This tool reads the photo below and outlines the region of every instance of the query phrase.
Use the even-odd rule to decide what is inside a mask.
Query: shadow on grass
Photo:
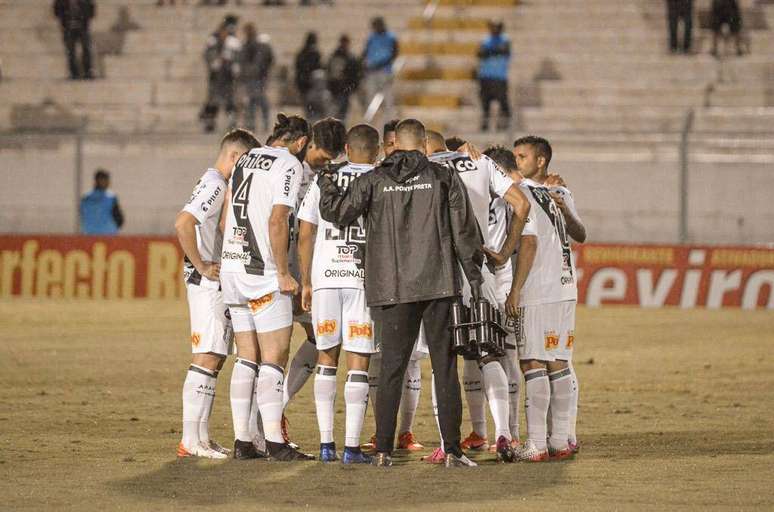
[[[564,483],[566,465],[574,462],[538,464],[496,464],[492,455],[484,454],[476,458],[481,465],[477,468],[451,469],[419,462],[418,455],[397,455],[393,468],[357,467],[311,462],[282,463],[261,461],[215,461],[186,459],[167,462],[159,469],[130,478],[114,481],[109,484],[111,491],[148,501],[201,506],[254,504],[255,508],[275,509],[305,507],[373,510],[390,504],[438,506],[447,503],[480,503],[492,500],[505,500],[524,497]]]

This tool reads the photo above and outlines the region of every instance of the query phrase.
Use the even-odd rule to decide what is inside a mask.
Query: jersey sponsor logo
[[[333,335],[335,333],[337,326],[337,320],[322,320],[317,323],[316,330],[316,334],[319,336]]]
[[[208,198],[206,202],[202,202],[200,206],[202,211],[207,212],[212,205],[216,200],[219,195],[221,190],[219,185],[213,192],[213,194]]]
[[[255,314],[261,310],[265,309],[274,302],[274,298],[275,294],[272,292],[256,299],[249,300],[248,305],[252,313]]]
[[[559,344],[559,336],[554,330],[544,332],[545,346],[545,350],[552,350],[558,348]]]
[[[269,171],[277,159],[277,157],[270,155],[250,152],[243,155],[237,162],[236,166],[245,169],[251,169],[262,171]]]
[[[572,349],[574,344],[574,331],[572,330],[568,332],[568,334],[566,346],[567,349]]]
[[[329,278],[354,278],[362,280],[364,279],[364,269],[359,269],[355,270],[351,269],[326,269],[324,272],[324,277]]]
[[[350,322],[348,325],[348,337],[351,339],[360,338],[364,338],[370,340],[373,338],[373,331],[371,323],[362,323]]]
[[[467,156],[450,159],[440,163],[450,169],[457,171],[458,173],[469,172],[479,170],[475,162]]]
[[[198,347],[201,341],[201,334],[196,332],[191,333],[191,344],[194,348]]]

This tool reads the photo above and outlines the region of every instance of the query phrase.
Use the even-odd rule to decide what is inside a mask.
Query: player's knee
[[[223,355],[212,353],[195,353],[192,358],[192,364],[214,371],[221,369],[225,360],[225,356]]]
[[[318,350],[318,364],[325,366],[338,367],[339,351],[339,346],[324,350]]]
[[[547,367],[549,372],[553,372],[562,370],[568,367],[568,362],[564,360],[558,360],[547,362]]]
[[[347,352],[347,365],[349,370],[368,371],[370,358],[370,354],[366,354],[351,352]]]
[[[546,369],[546,362],[541,361],[532,359],[524,360],[520,361],[520,366],[523,372],[535,369]]]

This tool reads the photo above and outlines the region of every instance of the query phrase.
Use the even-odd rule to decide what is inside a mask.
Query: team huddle
[[[185,255],[184,273],[189,305],[193,357],[183,388],[183,430],[177,453],[179,457],[291,460],[315,460],[290,441],[284,409],[313,373],[321,461],[389,466],[397,429],[397,449],[423,450],[412,429],[421,390],[421,359],[431,356],[433,371],[432,399],[442,445],[422,460],[449,466],[475,466],[461,450],[490,451],[500,462],[560,460],[573,457],[579,446],[575,433],[579,387],[572,363],[578,282],[569,239],[583,243],[587,233],[562,178],[547,171],[552,155],[549,142],[537,136],[518,138],[511,149],[495,145],[483,151],[456,137],[447,138],[412,119],[387,123],[382,134],[366,123],[347,130],[342,122],[329,117],[310,126],[302,117],[280,115],[265,145],[244,129],[232,130],[223,137],[215,164],[201,178],[174,224]],[[459,385],[446,304],[426,301],[428,287],[415,267],[447,266],[455,285],[431,298],[449,296],[464,306],[485,299],[505,317],[503,351],[480,350],[463,356],[463,388],[472,424],[471,434],[459,442]],[[425,232],[436,229],[430,215],[420,214],[421,224],[410,224],[402,212],[439,206],[420,204],[440,187],[448,189],[450,215],[440,217],[441,228],[469,233],[454,236],[452,266],[420,252],[390,256],[396,249],[383,242],[399,231],[414,244],[433,247]],[[236,357],[229,389],[235,441],[231,451],[208,436],[218,373],[234,349]],[[342,350],[346,353],[344,451],[339,455],[333,433],[339,360]],[[367,403],[375,406],[376,434],[361,445]],[[307,338],[290,360],[289,347],[295,320]],[[393,344],[386,353],[382,341],[397,336],[405,346],[405,356],[396,358]],[[524,393],[527,435],[523,441],[519,431],[520,394]],[[420,315],[399,308],[413,296],[423,304]],[[495,426],[494,443],[489,445],[486,414],[487,404]],[[382,210],[375,189],[401,212]],[[384,277],[400,274],[400,286]]]

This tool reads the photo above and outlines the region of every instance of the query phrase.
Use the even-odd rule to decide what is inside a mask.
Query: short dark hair
[[[220,147],[221,149],[227,145],[232,144],[237,144],[243,147],[247,151],[256,147],[260,147],[261,143],[257,139],[253,133],[245,129],[238,128],[228,131],[221,140]]]
[[[316,146],[326,151],[334,158],[343,152],[345,143],[347,136],[346,128],[343,122],[333,117],[329,117],[316,122],[312,127],[312,140]]]
[[[447,147],[451,151],[456,151],[467,142],[456,136],[446,138],[445,142]]]
[[[552,157],[552,149],[550,143],[544,138],[532,135],[528,135],[515,140],[513,146],[514,148],[520,145],[529,145],[534,148],[538,156],[544,157],[546,161],[546,169],[548,167]]]
[[[379,148],[379,133],[375,128],[367,124],[358,124],[350,129],[346,137],[346,142],[349,146],[357,151],[372,152],[377,152]]]
[[[398,124],[400,123],[400,119],[394,119],[384,124],[383,131],[383,140],[386,135],[386,134],[391,132],[395,132]]]
[[[517,165],[515,156],[512,151],[501,145],[495,145],[488,148],[482,153],[490,158],[503,169],[507,171],[517,171]]]
[[[272,132],[267,141],[267,145],[279,140],[287,142],[291,142],[305,136],[309,137],[311,132],[309,123],[303,117],[296,115],[289,116],[283,113],[279,113]]]
[[[424,145],[426,138],[425,126],[417,119],[406,119],[401,121],[400,121],[396,127],[396,137],[399,138],[407,137],[412,141]]]
[[[95,173],[94,175],[94,179],[96,180],[101,179],[107,179],[111,178],[109,172],[102,168],[98,168]]]

